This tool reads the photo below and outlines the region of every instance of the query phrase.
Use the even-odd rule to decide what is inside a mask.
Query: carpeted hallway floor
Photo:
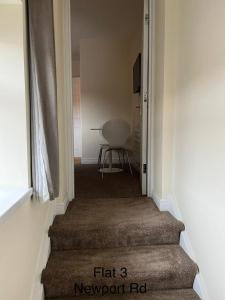
[[[198,270],[197,266],[186,254],[179,245],[180,234],[184,229],[183,223],[175,219],[167,212],[160,212],[151,199],[140,196],[140,190],[138,178],[131,178],[125,174],[110,179],[105,177],[103,182],[90,166],[80,167],[76,174],[77,198],[71,202],[65,215],[56,217],[49,231],[52,250],[46,267],[42,274],[42,281],[45,293],[45,299],[66,300],[85,300],[90,299],[117,300],[196,300],[200,299],[193,290],[193,283]]]
[[[97,165],[75,165],[75,185],[76,197],[81,198],[99,198],[122,197],[137,196],[141,195],[140,183],[139,178],[139,174],[134,171],[134,176],[131,176],[128,169],[124,172],[112,174],[104,174],[104,180],[101,175],[97,170]]]

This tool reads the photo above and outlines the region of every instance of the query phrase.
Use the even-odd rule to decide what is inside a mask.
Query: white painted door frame
[[[141,140],[141,176],[142,194],[144,195],[151,196],[152,182],[152,177],[153,157],[152,153],[153,137],[153,98],[153,50],[154,45],[153,40],[153,36],[154,27],[153,29],[154,11],[155,6],[154,4],[154,0],[144,0],[143,32],[143,38],[142,71],[142,98],[141,113],[142,117]]]
[[[155,0],[144,0],[144,22],[143,26],[146,26],[145,16],[148,14],[149,26],[149,30],[144,30],[145,34],[144,39],[144,48],[148,50],[147,61],[145,60],[143,64],[145,74],[147,74],[142,83],[142,117],[144,116],[142,123],[142,135],[141,158],[142,193],[151,196],[152,192],[152,184],[153,180],[152,176],[153,160],[153,109],[153,83],[154,65],[153,61],[154,47],[154,18]],[[72,147],[73,143],[73,129],[71,117],[71,113],[73,105],[72,101],[72,97],[67,97],[67,101],[65,113],[68,117],[67,126],[67,130],[68,138],[66,147],[68,158],[67,173],[68,181],[68,187],[73,195],[73,191],[71,186],[74,182],[74,162],[72,153],[73,153]],[[65,3],[64,7],[65,9],[64,29],[65,41],[65,53],[67,57],[71,57],[71,34],[70,11],[70,0],[63,0]],[[71,74],[71,59],[67,63],[66,68],[69,70],[68,74]],[[69,83],[67,87],[68,88],[67,92],[72,94],[72,87]],[[143,174],[144,168],[143,164],[146,164],[147,170],[146,174]]]
[[[153,177],[153,170],[154,158],[153,154],[154,136],[154,76],[155,72],[154,67],[154,60],[155,38],[155,0],[149,0],[149,72],[148,81],[149,79],[148,86],[149,86],[148,93],[149,91],[148,100],[149,98],[148,105],[148,133],[147,137],[148,141],[147,152],[147,171],[148,169],[147,176],[147,196],[150,197],[152,196],[153,182],[154,178]]]
[[[54,14],[57,21],[55,25],[56,55],[57,74],[58,96],[58,111],[59,133],[59,145],[60,167],[60,192],[59,199],[67,203],[74,198],[74,169],[73,146],[73,109],[72,86],[72,65],[71,42],[71,22],[70,24],[71,15],[70,0],[54,0]]]
[[[148,20],[149,12],[149,0],[143,0],[143,5],[142,40],[142,66],[141,71],[142,69],[141,96],[141,156],[140,158],[141,164],[140,168],[141,172],[141,184],[142,194],[145,195],[147,194],[147,158],[148,138],[147,140],[148,134],[148,110],[149,90],[148,86],[149,66],[149,24]]]
[[[74,148],[73,150],[74,145],[73,130],[74,132],[73,125],[73,109],[72,86],[72,55],[71,48],[72,50],[71,39],[71,0],[64,0],[64,24],[63,29],[65,37],[64,38],[65,49],[64,53],[65,73],[65,96],[67,100],[67,103],[65,103],[65,113],[66,117],[65,121],[67,125],[67,129],[64,134],[68,135],[66,142],[66,153],[67,157],[66,162],[67,165],[66,168],[68,172],[68,179],[67,181],[68,197],[71,201],[74,197],[74,159],[73,154]]]

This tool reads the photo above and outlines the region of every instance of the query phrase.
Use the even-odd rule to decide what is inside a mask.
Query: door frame
[[[154,109],[154,90],[153,92],[154,84],[154,42],[154,27],[155,5],[155,0],[143,0],[144,4],[143,25],[143,54],[146,49],[144,48],[148,48],[148,53],[147,57],[143,56],[143,63],[148,65],[145,70],[143,66],[143,74],[148,77],[142,78],[142,115],[141,120],[142,126],[141,133],[142,131],[141,146],[141,182],[142,194],[150,197],[152,196],[153,178],[153,141],[154,133],[153,135],[154,115],[153,113]],[[146,32],[146,23],[148,25],[148,29]],[[146,169],[145,171],[144,165],[146,165]]]
[[[64,22],[63,27],[65,43],[64,42],[65,64],[65,70],[69,80],[68,79],[69,84],[67,86],[65,93],[67,93],[66,110],[65,108],[66,130],[68,137],[67,142],[65,146],[65,155],[67,155],[67,186],[70,196],[70,200],[74,194],[74,172],[73,143],[73,121],[71,117],[71,113],[73,105],[73,100],[71,96],[72,94],[72,76],[70,80],[69,77],[71,74],[72,59],[71,56],[71,30],[70,13],[71,15],[70,6],[71,0],[63,0],[64,6]],[[155,30],[154,26],[155,20],[155,0],[149,0],[149,49],[148,84],[148,104],[147,127],[146,140],[147,138],[147,149],[146,162],[147,168],[146,189],[146,193],[148,197],[152,197],[153,177],[153,166],[154,162],[153,160],[154,126],[153,128],[154,120],[154,60],[155,38],[154,34]],[[141,167],[141,172],[143,171]]]
[[[53,4],[54,12],[55,41],[56,45],[56,66],[57,80],[58,122],[59,144],[60,179],[60,192],[59,199],[65,203],[65,209],[70,201],[74,198],[74,169],[73,146],[73,108],[72,85],[72,60],[71,47],[71,22],[70,24],[71,15],[70,0],[54,0]]]
[[[142,0],[143,5],[142,20],[142,46],[141,81],[141,131],[140,164],[140,173],[141,189],[142,195],[147,195],[147,188],[148,168],[147,164],[148,160],[148,121],[149,115],[148,117],[149,101],[149,36],[150,24],[149,20],[150,2],[149,0]]]
[[[68,200],[70,201],[74,198],[75,194],[74,185],[74,158],[73,154],[74,150],[74,138],[73,134],[74,130],[73,121],[73,108],[72,85],[72,55],[71,48],[72,50],[71,37],[71,0],[63,0],[64,4],[63,9],[63,14],[64,24],[63,28],[64,42],[64,68],[65,80],[64,78],[65,86],[65,99],[68,99],[65,102],[65,122],[66,126],[65,135],[68,135],[68,138],[66,140],[66,151],[65,155],[67,156],[66,161],[66,170],[68,171],[67,182],[67,186]]]
[[[153,190],[153,184],[154,180],[153,176],[154,160],[154,151],[153,153],[154,145],[154,92],[155,70],[155,0],[149,0],[149,56],[149,94],[148,117],[148,133],[147,140],[148,138],[147,155],[147,196],[152,198]]]

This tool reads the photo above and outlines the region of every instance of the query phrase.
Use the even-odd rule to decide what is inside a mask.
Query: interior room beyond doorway
[[[96,188],[94,194],[97,195],[97,189],[104,195],[108,192],[113,194],[113,181],[125,196],[128,189],[132,193],[131,185],[134,185],[135,193],[140,195],[140,182],[139,177],[141,158],[141,91],[134,87],[134,67],[136,61],[136,67],[142,51],[143,22],[143,5],[141,1],[135,0],[129,1],[95,0],[91,1],[73,0],[71,4],[72,57],[73,61],[73,90],[74,112],[74,154],[76,183],[81,184],[74,191],[82,195],[81,188],[89,185],[89,191],[94,191],[91,186]],[[125,125],[117,130],[119,136],[128,131],[125,127],[129,128],[129,133],[124,141],[120,143],[114,138],[110,137],[114,147],[119,146],[125,149],[124,153],[115,148],[108,152],[104,146],[109,144],[102,130],[107,122],[118,123],[117,120],[122,121]],[[99,155],[102,147],[103,153]],[[141,81],[141,69],[139,78]],[[107,183],[108,179],[112,184]]]

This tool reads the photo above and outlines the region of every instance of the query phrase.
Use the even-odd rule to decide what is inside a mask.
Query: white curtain
[[[30,98],[31,120],[31,137],[32,159],[32,183],[35,197],[42,201],[52,200],[59,196],[59,156],[58,133],[57,108],[56,77],[56,67],[55,50],[54,31],[53,8],[53,0],[27,0],[28,37],[29,37],[28,47],[30,71],[29,75],[30,79]]]

